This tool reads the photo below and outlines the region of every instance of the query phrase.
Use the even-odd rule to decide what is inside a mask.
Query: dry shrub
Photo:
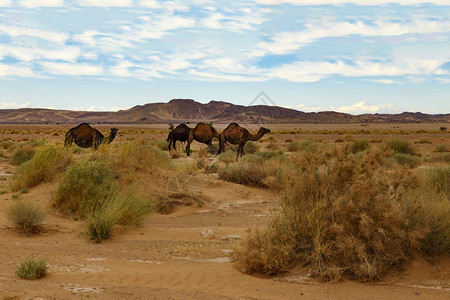
[[[428,187],[438,193],[442,193],[446,195],[450,199],[450,167],[437,167],[426,170],[424,173],[426,183]]]
[[[252,141],[249,141],[245,143],[244,149],[244,153],[247,154],[251,154],[255,153],[259,151],[260,147],[256,142]]]
[[[444,144],[443,144],[436,146],[436,148],[434,150],[434,152],[450,152],[450,148],[446,145]]]
[[[235,161],[236,161],[236,157],[237,155],[236,151],[231,150],[227,150],[219,155],[218,158],[219,162],[224,163],[227,165],[232,162]]]
[[[364,281],[380,277],[391,268],[402,268],[407,260],[412,237],[409,233],[408,219],[399,201],[407,189],[418,187],[419,181],[410,171],[402,169],[386,170],[381,167],[383,159],[378,152],[368,152],[359,159],[348,155],[347,148],[335,151],[331,158],[329,153],[317,152],[305,153],[293,156],[291,171],[283,174],[286,183],[283,187],[281,200],[282,214],[273,220],[265,232],[253,233],[237,255],[249,271],[258,271],[272,274],[284,271],[292,263],[308,264],[311,269],[311,274],[327,280],[335,280],[342,277]]]
[[[450,163],[450,153],[438,153],[434,154],[427,159],[427,161],[432,162],[437,162]]]
[[[350,151],[353,153],[355,153],[367,150],[368,148],[369,150],[370,145],[369,141],[364,139],[359,139],[361,140],[356,140],[351,143],[350,146]]]
[[[10,186],[13,192],[26,188],[32,187],[44,181],[50,181],[56,173],[63,171],[70,162],[71,157],[67,149],[60,146],[55,146],[51,144],[46,144],[36,152],[32,159],[20,165],[14,175]]]

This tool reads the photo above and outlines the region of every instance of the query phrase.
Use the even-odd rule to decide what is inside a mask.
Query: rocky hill
[[[305,113],[297,110],[273,106],[260,105],[248,106],[237,105],[220,101],[211,101],[207,104],[203,104],[190,99],[174,99],[166,103],[152,103],[136,106],[129,109],[116,112],[93,112],[29,108],[19,109],[6,109],[0,110],[0,123],[26,124],[65,123],[74,124],[83,122],[96,123],[165,123],[196,122],[201,121],[219,123],[226,123],[234,121],[244,123],[255,123],[259,124],[268,123],[371,123],[394,122],[433,122],[450,123],[450,114],[441,114],[435,115],[406,112],[399,114],[372,114],[354,115],[330,111]]]

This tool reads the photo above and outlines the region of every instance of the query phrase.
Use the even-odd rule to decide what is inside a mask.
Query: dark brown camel
[[[220,135],[219,142],[219,154],[224,151],[225,143],[228,142],[234,145],[238,145],[237,156],[237,160],[239,156],[239,153],[242,158],[244,146],[246,142],[250,140],[255,141],[259,140],[265,134],[270,132],[270,130],[261,126],[259,130],[255,135],[251,134],[248,130],[240,126],[236,123],[230,123],[226,129],[224,129]]]
[[[66,133],[64,143],[66,147],[70,147],[74,141],[77,146],[84,148],[94,147],[96,150],[100,144],[104,143],[108,144],[112,142],[115,137],[118,130],[117,128],[110,128],[111,131],[109,136],[104,137],[102,133],[96,129],[92,128],[91,126],[86,123],[83,123],[71,129]]]
[[[206,145],[211,146],[213,138],[215,137],[219,138],[219,134],[215,128],[204,123],[200,122],[196,126],[192,131],[191,129],[186,147],[186,152],[189,157],[190,153],[190,144],[195,140],[201,143],[208,144]]]
[[[171,131],[168,136],[167,141],[168,143],[169,141],[169,152],[170,154],[171,146],[176,150],[176,141],[185,142],[189,139],[189,134],[192,129],[185,124],[180,124]]]

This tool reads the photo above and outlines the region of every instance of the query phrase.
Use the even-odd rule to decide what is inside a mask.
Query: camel
[[[169,133],[167,140],[168,143],[169,141],[169,154],[171,150],[171,145],[176,151],[176,141],[185,142],[189,139],[189,134],[192,129],[185,124],[180,124]]]
[[[77,146],[84,148],[94,147],[96,150],[100,144],[104,143],[108,144],[112,142],[115,137],[118,130],[117,128],[110,128],[110,136],[104,137],[102,133],[96,129],[92,128],[91,126],[86,123],[83,123],[71,129],[66,133],[64,143],[66,147],[70,147],[74,141]]]
[[[202,143],[206,144],[211,147],[213,138],[215,137],[219,138],[219,134],[215,128],[204,123],[200,122],[196,126],[192,131],[191,129],[186,147],[186,153],[188,157],[190,154],[190,144],[195,140],[201,143]]]
[[[255,135],[252,134],[246,129],[240,126],[236,123],[230,123],[227,128],[222,131],[219,138],[219,154],[224,151],[225,143],[228,142],[234,145],[238,145],[237,155],[236,159],[243,155],[243,150],[246,142],[250,140],[252,141],[256,141],[263,137],[265,134],[270,132],[270,130],[261,126],[259,130]]]

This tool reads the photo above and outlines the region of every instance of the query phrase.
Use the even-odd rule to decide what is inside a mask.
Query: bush
[[[9,221],[15,225],[20,230],[27,234],[33,234],[39,232],[39,226],[43,223],[45,218],[45,214],[43,210],[39,206],[32,202],[21,200],[20,199],[14,201],[7,210],[6,213]]]
[[[422,138],[422,139],[414,141],[414,143],[421,144],[432,144],[432,143],[431,139],[427,138]]]
[[[108,151],[114,151],[114,153],[109,153],[113,162],[113,169],[119,174],[120,172],[125,170],[131,173],[136,172],[155,172],[157,169],[170,166],[170,159],[167,154],[160,149],[147,144],[145,141],[137,141],[123,144],[120,145],[119,149],[113,149]],[[168,143],[164,142],[168,146]]]
[[[309,265],[311,274],[327,280],[346,278],[365,281],[380,277],[390,268],[402,268],[408,260],[409,247],[413,242],[409,233],[408,218],[398,200],[407,188],[414,188],[418,186],[418,180],[412,173],[402,169],[386,170],[382,168],[382,160],[379,153],[367,153],[360,159],[353,159],[344,149],[335,151],[332,160],[328,153],[312,152],[292,157],[290,172],[283,173],[282,181],[290,184],[284,185],[281,194],[282,213],[271,222],[265,231],[253,232],[236,255],[248,271],[257,271],[273,274],[281,272],[296,264]]]
[[[29,279],[31,280],[40,278],[45,276],[48,268],[44,259],[37,260],[29,259],[27,260],[23,262],[16,268],[15,273],[18,277],[25,279]]]
[[[292,152],[304,151],[309,152],[316,151],[317,149],[317,143],[314,141],[310,139],[305,139],[305,140],[293,142],[287,145],[287,151]]]
[[[108,210],[99,210],[90,214],[86,221],[87,225],[87,229],[86,233],[89,239],[97,243],[101,242],[102,240],[110,238],[112,234],[113,229],[116,223],[116,217]]]
[[[386,142],[387,147],[391,149],[396,153],[405,154],[409,154],[413,155],[414,154],[414,150],[412,146],[409,142],[398,139],[391,139],[387,141]]]
[[[402,199],[404,208],[409,221],[410,232],[419,232],[419,243],[418,248],[428,254],[433,255],[443,253],[450,255],[450,217],[449,219],[450,203],[447,197],[435,192],[432,186],[432,190],[422,189],[408,191]]]
[[[232,150],[228,150],[222,153],[218,156],[218,161],[226,164],[227,165],[232,162],[236,161],[237,152]]]
[[[436,148],[434,150],[434,152],[450,152],[450,150],[448,146],[444,144],[443,144],[436,146]]]
[[[22,148],[18,148],[14,150],[10,159],[10,163],[13,165],[19,165],[29,160],[33,157],[34,153],[34,152],[33,148],[29,147],[24,147]]]
[[[265,187],[264,179],[267,177],[267,171],[262,164],[257,164],[251,163],[244,161],[240,161],[235,163],[230,164],[226,167],[221,167],[219,170],[219,176],[222,180],[229,181],[241,184],[247,185],[251,185]]]
[[[98,210],[112,197],[117,194],[118,190],[114,174],[110,168],[102,161],[94,161],[82,160],[71,165],[67,169],[59,185],[55,196],[52,202],[52,206],[64,214],[71,216],[75,216],[78,218],[82,218],[88,214]]]
[[[27,161],[19,166],[14,176],[10,186],[13,192],[26,188],[32,187],[44,181],[50,181],[56,173],[63,171],[70,162],[71,157],[66,149],[49,144],[47,144],[37,151],[31,160]]]
[[[146,200],[135,192],[130,192],[123,195],[117,195],[108,202],[107,209],[111,212],[109,213],[115,217],[115,223],[121,225],[137,225],[141,222],[144,217],[151,209],[151,202]]]
[[[450,153],[436,153],[427,159],[427,161],[432,162],[439,162],[450,163]]]
[[[357,140],[353,141],[350,145],[350,151],[353,153],[357,153],[369,149],[370,145],[368,141],[364,139],[360,140]]]
[[[244,153],[247,154],[251,154],[255,153],[259,151],[260,147],[256,142],[252,141],[247,141],[244,147]]]
[[[415,156],[408,154],[395,153],[392,158],[395,162],[401,165],[407,166],[411,168],[417,167],[420,163],[420,159]]]
[[[425,180],[428,187],[433,190],[439,193],[443,193],[449,195],[450,197],[450,167],[434,167],[436,168],[429,169],[424,172],[425,174]]]

